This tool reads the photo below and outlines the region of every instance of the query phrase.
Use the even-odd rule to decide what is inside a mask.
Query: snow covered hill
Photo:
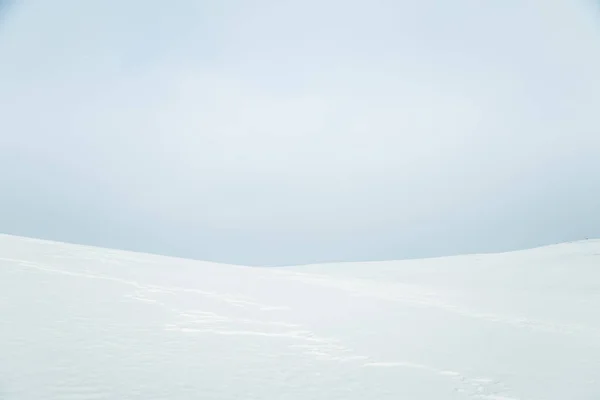
[[[80,399],[351,400],[451,400],[456,399],[523,400],[600,400],[600,241],[576,242],[512,253],[391,262],[329,264],[270,269],[224,265],[0,235],[0,400]]]

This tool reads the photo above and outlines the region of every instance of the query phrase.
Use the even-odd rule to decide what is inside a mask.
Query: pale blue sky
[[[347,0],[263,1],[136,0],[122,1],[29,0],[14,3],[0,20],[0,232],[231,263],[277,265],[323,261],[396,259],[523,248],[542,244],[600,236],[600,11],[592,0],[516,0],[484,2],[480,0],[364,1]]]

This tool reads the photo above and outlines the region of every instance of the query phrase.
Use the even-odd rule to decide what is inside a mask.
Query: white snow
[[[407,261],[329,264],[280,268],[256,268],[216,264],[0,235],[0,400],[108,399],[343,400],[438,400],[471,399],[504,400],[555,400],[600,399],[600,241],[583,241],[511,253]]]

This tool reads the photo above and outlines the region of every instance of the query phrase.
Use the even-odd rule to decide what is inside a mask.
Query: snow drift
[[[0,235],[0,400],[107,399],[199,399],[332,400],[336,399],[415,400],[489,399],[494,400],[568,400],[600,398],[600,241],[576,242],[512,253],[404,261],[315,265],[274,269],[231,266]]]

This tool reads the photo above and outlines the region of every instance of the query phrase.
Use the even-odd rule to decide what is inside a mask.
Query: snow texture
[[[185,399],[256,400],[393,400],[555,400],[600,399],[600,241],[583,241],[512,253],[387,262],[327,264],[281,268],[259,268],[225,265],[0,235],[0,400]]]

